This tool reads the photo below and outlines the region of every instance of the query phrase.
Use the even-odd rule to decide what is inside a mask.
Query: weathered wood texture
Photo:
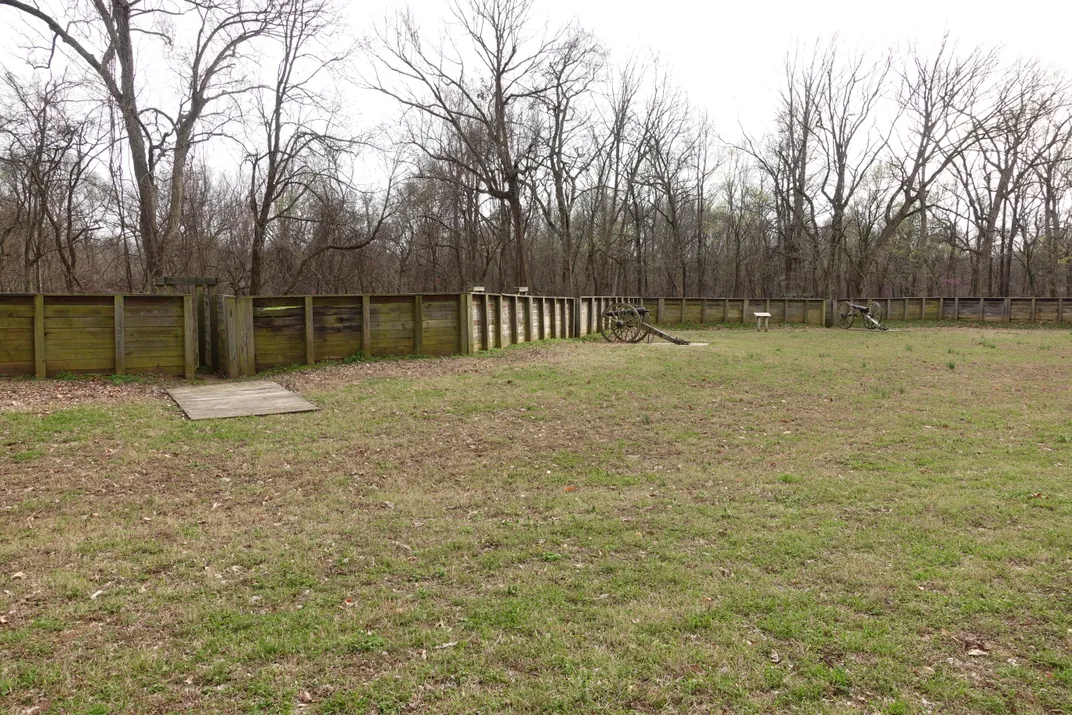
[[[172,388],[167,391],[190,420],[195,420],[316,411],[318,407],[295,394],[270,381],[254,381],[219,384],[205,386]]]
[[[190,312],[183,307],[190,302],[180,295],[36,295],[0,294],[0,375],[23,375],[54,376],[62,372],[112,374],[155,372],[192,377],[190,361],[197,338]]]
[[[1072,299],[1041,297],[934,297],[897,298],[853,298],[852,302],[863,303],[875,301],[882,307],[884,319],[897,322],[906,321],[963,321],[996,323],[1009,322],[1060,323],[1072,321],[1072,317],[1066,309]]]

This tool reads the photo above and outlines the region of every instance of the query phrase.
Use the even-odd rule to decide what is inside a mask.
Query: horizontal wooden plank
[[[22,346],[22,347],[12,345],[8,344],[0,344],[0,362],[22,362],[28,360],[33,360],[34,354],[32,343],[29,347]]]
[[[0,375],[8,376],[33,375],[35,371],[35,366],[32,358],[30,361],[14,362],[0,362]]]

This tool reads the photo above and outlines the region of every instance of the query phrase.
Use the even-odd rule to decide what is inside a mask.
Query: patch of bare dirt
[[[103,377],[73,380],[58,380],[0,379],[0,414],[7,412],[46,412],[82,404],[112,405],[166,398],[166,389],[170,382],[163,378],[129,383],[115,384]]]

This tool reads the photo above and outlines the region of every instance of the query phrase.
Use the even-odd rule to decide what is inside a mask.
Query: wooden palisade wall
[[[474,293],[424,294],[257,297],[222,297],[217,301],[219,341],[224,369],[230,377],[251,375],[272,367],[344,358],[360,352],[367,356],[445,355],[464,354],[540,339],[574,337],[574,298]]]
[[[753,312],[771,312],[771,321],[777,323],[796,323],[822,326],[825,322],[826,300],[815,298],[666,298],[608,297],[581,297],[581,321],[586,333],[596,332],[598,328],[598,315],[612,304],[622,302],[643,306],[649,310],[649,320],[661,325],[690,324],[737,323],[754,322]]]
[[[44,377],[66,372],[73,373],[119,374],[155,372],[191,378],[196,370],[196,339],[194,305],[190,296],[164,295],[80,295],[2,294],[0,298],[0,375],[32,375]]]
[[[865,303],[874,300],[882,307],[884,319],[895,321],[964,321],[998,323],[1011,322],[1059,323],[1072,321],[1072,299],[1053,297],[916,297],[912,298],[854,298],[852,302]]]

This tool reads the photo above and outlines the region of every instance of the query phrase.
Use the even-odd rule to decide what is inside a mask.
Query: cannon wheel
[[[881,327],[882,313],[882,309],[880,304],[876,301],[872,301],[868,303],[869,314],[873,319],[873,321],[866,321],[868,329],[875,329]]]
[[[837,323],[839,327],[846,329],[850,328],[852,325],[854,317],[852,306],[849,302],[843,301],[838,305],[837,314]]]
[[[640,342],[648,332],[639,313],[634,306],[627,304],[613,304],[601,315],[600,326],[600,331],[605,340],[609,342],[620,342],[633,343]]]

